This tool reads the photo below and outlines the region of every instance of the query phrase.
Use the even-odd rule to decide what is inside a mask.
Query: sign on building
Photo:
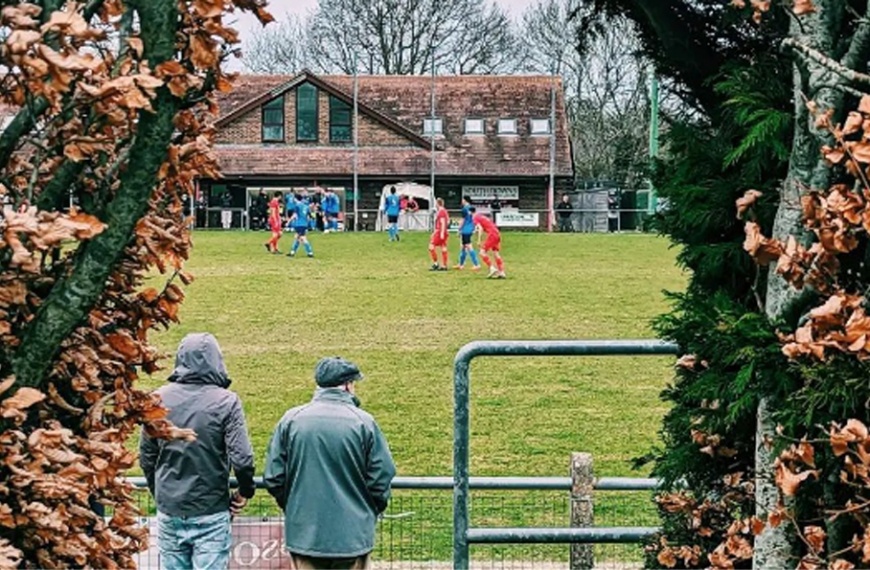
[[[467,196],[474,201],[484,201],[488,202],[493,200],[497,195],[500,200],[514,201],[519,200],[519,186],[462,186],[463,196]]]
[[[539,227],[539,213],[505,212],[499,212],[496,217],[496,225],[500,227]]]

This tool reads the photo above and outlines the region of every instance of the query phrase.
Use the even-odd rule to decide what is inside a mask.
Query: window
[[[465,119],[465,134],[484,134],[484,119]]]
[[[306,83],[299,86],[296,91],[296,138],[297,142],[310,142],[318,140],[318,89],[309,83]]]
[[[498,124],[498,134],[504,135],[509,134],[517,134],[517,128],[516,119],[499,119]]]
[[[284,99],[283,96],[272,100],[262,106],[262,142],[284,142]]]
[[[423,133],[425,135],[438,135],[442,134],[443,130],[443,122],[441,118],[424,118]]]
[[[330,110],[330,142],[338,142],[340,143],[352,141],[352,111],[350,106],[343,101],[331,95],[329,100]]]
[[[550,134],[550,119],[531,119],[531,135],[537,135]]]

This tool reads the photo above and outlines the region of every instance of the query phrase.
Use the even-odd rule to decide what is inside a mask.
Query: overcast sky
[[[318,0],[270,0],[268,9],[279,23],[287,14],[295,14],[303,16],[316,8]],[[259,24],[254,17],[245,13],[234,27],[241,32],[242,42],[242,47],[244,50],[244,40],[259,29]],[[504,7],[512,17],[518,18],[528,6],[533,4],[538,0],[496,0],[496,2]]]

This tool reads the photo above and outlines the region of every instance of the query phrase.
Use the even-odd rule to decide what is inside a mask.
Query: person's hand
[[[231,497],[230,506],[230,512],[232,516],[238,515],[245,507],[247,505],[248,499],[242,496],[236,491]]]

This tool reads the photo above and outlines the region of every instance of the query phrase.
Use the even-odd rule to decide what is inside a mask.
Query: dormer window
[[[262,111],[262,142],[284,142],[285,138],[284,133],[284,97],[282,96],[263,104]]]
[[[435,135],[439,135],[443,133],[443,119],[435,117],[437,118],[428,118],[424,119],[423,128],[423,134],[429,136]]]
[[[329,100],[330,110],[330,142],[335,143],[346,143],[352,141],[352,111],[350,106],[345,102],[331,95]]]
[[[533,118],[530,123],[531,131],[531,135],[547,135],[551,133],[550,124],[550,119],[537,119]]]
[[[296,93],[296,138],[297,142],[314,142],[318,141],[319,118],[318,99],[318,89],[309,83],[304,83],[297,88]]]
[[[465,120],[465,135],[480,135],[484,134],[484,119],[479,119],[469,118]]]
[[[498,124],[498,135],[513,135],[517,134],[517,123],[516,119],[499,119]]]

